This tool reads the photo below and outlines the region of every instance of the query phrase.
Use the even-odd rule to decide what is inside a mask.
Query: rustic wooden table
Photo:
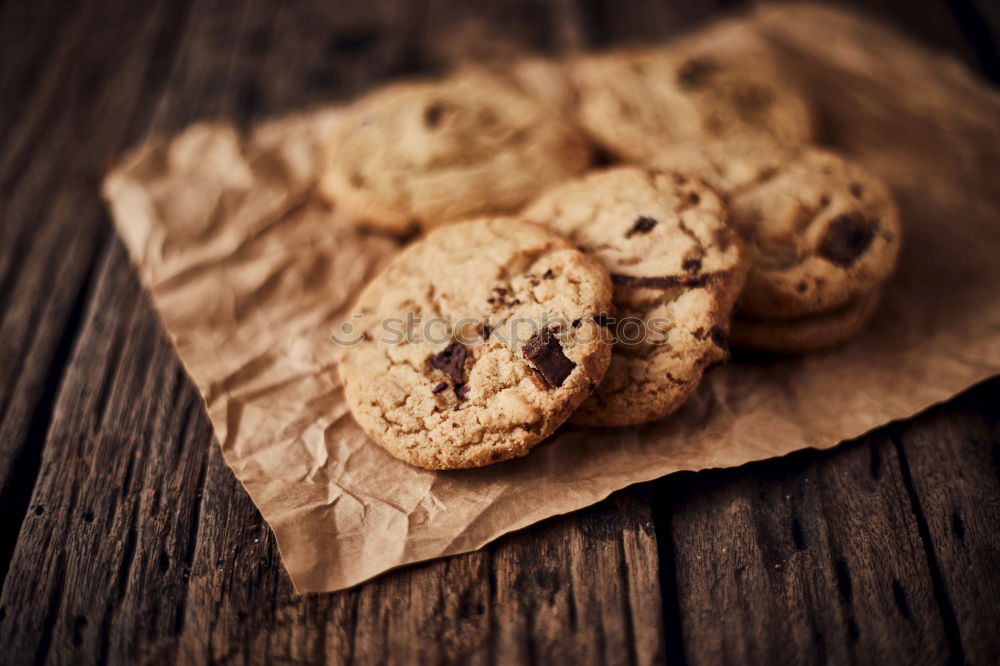
[[[90,0],[78,3],[8,0],[0,5],[0,487],[0,662],[366,662],[772,663],[835,662],[996,664],[1000,648],[1000,379],[994,379],[929,412],[823,453],[806,452],[733,470],[681,474],[626,490],[590,509],[542,523],[473,553],[401,570],[347,592],[296,597],[281,566],[273,537],[220,455],[198,396],[179,365],[110,225],[98,194],[100,176],[123,149],[152,131],[170,132],[200,118],[230,117],[245,122],[323,101],[344,99],[375,82],[404,73],[440,68],[458,47],[500,51],[515,46],[545,53],[630,40],[659,39],[705,21],[720,7],[583,0],[521,0],[509,3],[399,0],[272,4],[218,0]],[[983,16],[996,22],[996,8],[986,2],[884,1],[866,4],[932,47],[952,49],[973,68],[997,79],[996,50]]]

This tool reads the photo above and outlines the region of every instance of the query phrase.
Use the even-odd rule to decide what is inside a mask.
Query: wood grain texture
[[[281,3],[198,0],[180,3],[89,0],[76,6],[13,1],[0,6],[0,340],[0,575],[0,644],[9,663],[615,663],[784,662],[991,663],[999,649],[994,627],[1000,619],[998,428],[1000,381],[993,381],[923,417],[825,453],[804,453],[735,470],[680,475],[618,493],[600,504],[508,536],[480,551],[403,569],[343,593],[294,596],[270,531],[220,455],[199,398],[180,366],[104,215],[96,190],[102,173],[123,148],[149,132],[169,133],[199,120],[228,119],[244,125],[280,113],[347,98],[390,77],[442,70],[461,52],[488,59],[523,50],[547,54],[664,37],[715,16],[720,7],[582,0],[519,0],[509,3],[401,0]],[[942,3],[921,0],[916,10],[891,20],[974,63],[976,56]],[[893,12],[899,3],[883,0],[873,10]]]
[[[176,627],[183,615],[186,581],[183,562],[189,561],[198,507],[197,496],[206,463],[210,433],[199,398],[190,387],[135,278],[127,274],[123,248],[116,241],[102,257],[92,300],[57,401],[37,481],[3,590],[2,607],[11,610],[0,625],[0,639],[12,660],[62,663],[131,661],[160,652],[160,634]]]
[[[896,441],[904,466],[905,479],[926,545],[928,559],[936,574],[938,586],[936,592],[954,652],[972,664],[994,664],[1000,652],[1000,635],[996,630],[1000,604],[1000,550],[997,533],[1000,522],[1000,380],[994,379],[981,385],[945,406],[936,408],[900,428]]]
[[[79,34],[64,35],[48,46],[55,51],[50,64],[36,76],[5,76],[1,94],[15,101],[13,106],[2,105],[11,122],[0,153],[0,248],[0,367],[0,506],[0,573],[5,571],[36,473],[59,382],[77,330],[97,253],[110,232],[99,196],[99,175],[148,118],[149,110],[164,80],[162,61],[167,58],[180,27],[177,17],[164,10],[164,5],[150,4],[148,14],[127,14],[122,4],[106,9],[123,12],[121,22],[109,28],[101,11],[91,5],[72,19]],[[53,34],[40,29],[37,39],[52,40]],[[35,34],[28,37],[28,52],[34,52]],[[34,60],[21,63],[33,72]],[[84,41],[84,35],[94,35],[93,41]]]
[[[784,459],[727,471],[670,477],[657,483],[659,505],[669,521],[684,655],[688,663],[817,663],[821,662],[942,663],[950,656],[926,558],[896,454],[884,429],[832,452],[795,454]]]

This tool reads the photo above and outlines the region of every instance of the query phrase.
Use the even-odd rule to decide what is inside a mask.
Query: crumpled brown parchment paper
[[[1000,95],[949,57],[924,50],[886,30],[842,11],[810,6],[769,6],[698,39],[720,40],[730,49],[774,48],[813,96],[821,114],[826,142],[856,158],[889,181],[899,199],[907,234],[901,266],[872,329],[842,351],[796,359],[736,362],[710,373],[697,394],[679,413],[656,424],[628,429],[565,428],[526,458],[472,471],[433,472],[407,467],[369,441],[350,417],[336,373],[339,348],[327,338],[347,315],[354,294],[396,248],[394,241],[355,230],[351,221],[310,194],[320,143],[338,119],[335,109],[276,120],[243,137],[229,126],[200,124],[169,140],[152,139],[122,162],[106,179],[105,190],[120,234],[191,377],[204,397],[225,458],[275,532],[286,568],[300,593],[348,587],[400,565],[475,549],[507,532],[598,501],[619,488],[681,470],[738,465],[808,447],[828,447],[893,419],[906,417],[1000,370]]]

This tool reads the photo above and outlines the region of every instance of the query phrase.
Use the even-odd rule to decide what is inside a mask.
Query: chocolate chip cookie
[[[690,173],[706,181],[728,199],[732,222],[747,244],[752,265],[737,313],[755,319],[794,319],[835,310],[874,292],[887,278],[896,266],[901,232],[897,208],[886,185],[862,167],[831,152],[813,147],[789,147],[752,138],[725,142],[682,146],[662,151],[655,162],[660,165]]]
[[[716,140],[739,136],[756,135],[771,136],[783,142],[800,143],[811,140],[813,120],[809,107],[792,85],[785,81],[777,70],[756,59],[749,61],[709,49],[684,47],[634,50],[587,57],[570,64],[570,78],[577,95],[576,114],[580,123],[595,141],[620,158],[644,163],[654,159],[659,150],[680,142]]]
[[[540,198],[522,214],[526,219],[548,226],[571,240],[584,252],[598,259],[609,270],[614,288],[615,317],[603,323],[615,334],[616,342],[608,374],[593,395],[571,417],[572,422],[593,425],[627,425],[658,419],[675,410],[695,389],[705,368],[725,358],[728,317],[744,280],[746,267],[740,240],[726,222],[726,209],[719,196],[701,181],[670,170],[618,167],[563,184]]]
[[[611,284],[606,269],[550,230],[517,219],[492,217],[438,228],[403,251],[360,295],[356,308],[359,332],[340,363],[347,402],[358,423],[375,441],[400,460],[429,469],[450,469],[480,466],[527,454],[530,448],[552,433],[592,391],[606,373],[611,353],[610,336],[599,324],[611,310]]]
[[[590,150],[581,134],[545,104],[539,103],[505,79],[473,69],[439,81],[397,83],[375,92],[353,105],[329,147],[327,168],[319,183],[319,191],[370,225],[396,233],[485,214],[512,212],[552,184],[582,172],[590,163]]]

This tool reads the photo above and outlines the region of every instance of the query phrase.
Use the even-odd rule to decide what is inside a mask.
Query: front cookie
[[[726,209],[718,196],[700,181],[666,170],[623,167],[596,173],[556,188],[528,208],[523,217],[554,229],[601,262],[612,273],[616,318],[607,322],[617,338],[608,374],[595,393],[573,414],[572,422],[593,425],[628,425],[658,419],[678,408],[694,391],[706,367],[723,359],[728,317],[746,274],[740,240],[726,224]]]
[[[530,448],[552,433],[590,393],[607,371],[611,351],[609,337],[598,323],[611,309],[611,285],[606,271],[598,263],[549,230],[516,219],[494,218],[450,225],[434,231],[402,252],[362,293],[355,308],[362,327],[355,345],[347,349],[340,368],[347,401],[357,421],[376,442],[400,460],[429,469],[451,469],[481,466],[526,454]]]
[[[582,172],[589,165],[590,151],[583,137],[556,113],[499,77],[478,71],[467,71],[439,81],[398,83],[372,93],[351,107],[343,126],[328,148],[328,166],[319,183],[320,192],[368,224],[394,232],[409,231],[415,226],[426,228],[478,215],[514,212],[548,186]]]

